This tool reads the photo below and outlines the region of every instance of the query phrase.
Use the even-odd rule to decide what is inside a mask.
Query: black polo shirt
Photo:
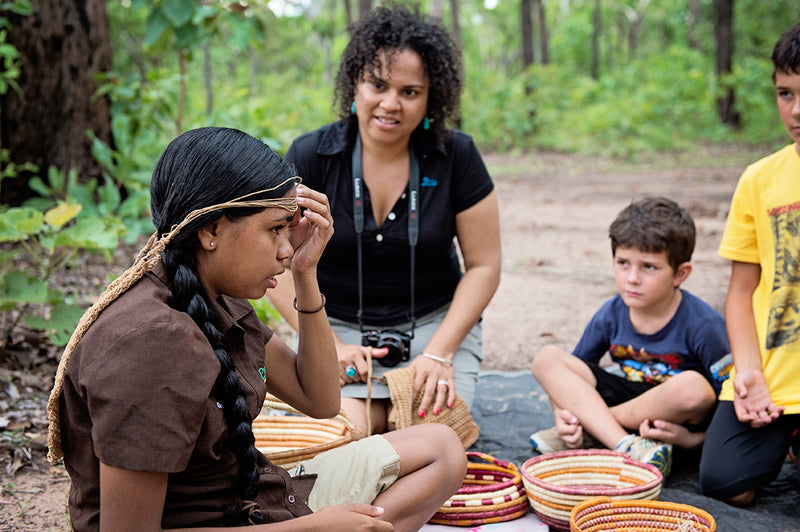
[[[482,159],[470,136],[452,129],[441,144],[429,132],[419,131],[412,136],[412,145],[419,162],[420,173],[419,234],[415,263],[415,302],[414,317],[418,318],[442,307],[451,301],[462,273],[454,241],[456,234],[455,216],[487,196],[493,189],[493,184]],[[331,204],[335,231],[318,265],[318,279],[322,291],[327,297],[327,315],[353,323],[357,322],[358,298],[358,280],[356,238],[353,217],[352,153],[358,128],[354,123],[336,122],[296,138],[285,157],[295,165],[304,185],[327,194]],[[362,236],[363,264],[363,324],[385,327],[406,322],[410,320],[411,274],[410,246],[408,239],[408,187],[379,229],[373,216],[369,188],[363,184],[364,230]]]

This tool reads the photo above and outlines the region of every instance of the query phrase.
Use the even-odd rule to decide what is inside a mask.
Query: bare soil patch
[[[700,147],[694,153],[664,154],[643,157],[638,162],[540,152],[517,155],[488,154],[486,160],[497,186],[501,212],[503,272],[499,289],[483,317],[485,370],[527,370],[537,350],[550,343],[571,350],[595,310],[615,292],[607,228],[619,211],[633,199],[647,195],[664,195],[676,200],[692,213],[698,230],[693,273],[683,286],[722,312],[729,275],[729,264],[716,254],[731,196],[744,166],[772,150],[734,147]],[[0,518],[0,529],[36,532],[69,530],[66,514],[66,500],[69,481],[63,466],[51,466],[45,461],[46,421],[44,408],[56,366],[39,355],[34,368],[22,372],[0,368]],[[113,263],[105,265],[90,261],[64,277],[65,286],[80,286],[97,294],[103,287],[104,269],[118,273],[129,264],[136,250],[126,249],[116,254]]]

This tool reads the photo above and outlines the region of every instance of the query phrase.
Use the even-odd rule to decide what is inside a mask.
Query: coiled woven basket
[[[523,481],[531,507],[541,521],[556,530],[568,531],[570,526],[570,515],[574,506],[588,499],[599,496],[607,496],[613,499],[651,500],[657,498],[661,491],[663,476],[654,466],[637,461],[623,453],[600,449],[562,451],[534,457],[526,461],[521,468]]]
[[[288,470],[320,453],[346,444],[351,441],[351,432],[354,427],[342,412],[334,418],[326,419],[316,419],[307,416],[273,396],[267,395],[261,412],[253,421],[253,432],[256,440],[255,445],[272,463]],[[275,416],[276,411],[285,413]]]
[[[652,532],[667,531],[688,532],[716,532],[716,524],[714,518],[705,511],[689,505],[662,501],[640,500],[613,500],[609,497],[595,497],[576,505],[571,512],[570,527],[571,532],[598,532],[609,531]]]
[[[462,487],[429,519],[429,523],[459,526],[473,526],[508,521],[521,517],[529,511],[527,498],[521,477],[516,466],[510,462],[499,460],[487,454],[476,452],[467,452],[467,459],[480,459],[487,463],[470,461]]]

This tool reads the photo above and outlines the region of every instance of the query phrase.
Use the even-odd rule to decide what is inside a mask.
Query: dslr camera
[[[393,367],[401,362],[408,361],[410,357],[410,344],[412,336],[403,332],[391,329],[392,330],[375,330],[362,332],[362,345],[378,348],[388,348],[388,352],[384,357],[375,359],[382,365],[386,367]]]

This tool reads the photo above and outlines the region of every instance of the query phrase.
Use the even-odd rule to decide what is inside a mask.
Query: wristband
[[[324,294],[320,293],[321,298],[322,302],[318,308],[311,310],[306,310],[298,308],[297,303],[297,298],[295,297],[293,301],[293,306],[296,311],[300,313],[307,314],[312,314],[316,313],[320,311],[325,307],[326,303],[326,299]]]
[[[435,355],[429,353],[423,352],[421,355],[446,365],[452,365],[452,361],[445,359]]]

